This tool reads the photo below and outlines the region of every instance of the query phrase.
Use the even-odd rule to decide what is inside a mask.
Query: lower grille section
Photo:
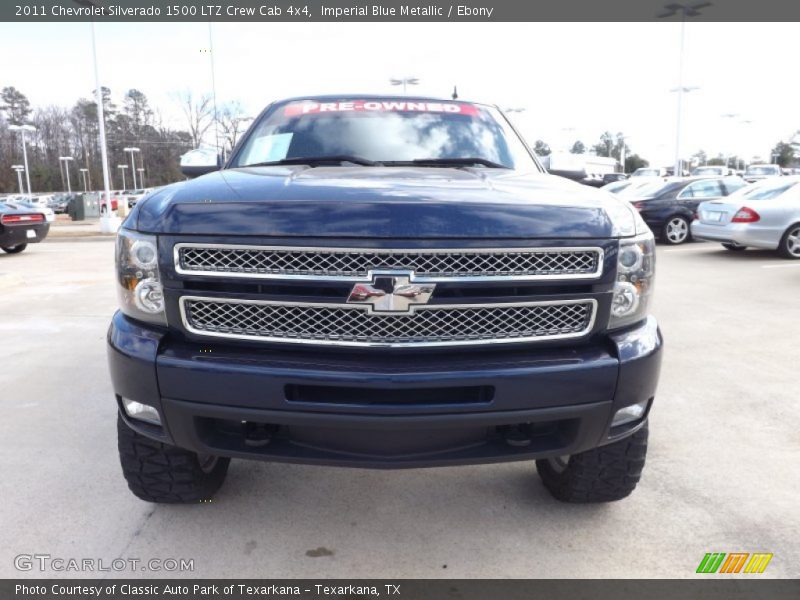
[[[371,313],[364,307],[330,304],[289,304],[278,302],[192,297],[184,296],[180,302],[184,327],[193,334],[229,338],[307,344],[326,344],[354,346],[414,347],[518,342],[579,337],[589,333],[594,323],[597,304],[593,299],[515,304],[443,305],[417,307],[409,314]]]

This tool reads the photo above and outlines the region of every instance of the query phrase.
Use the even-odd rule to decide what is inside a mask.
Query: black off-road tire
[[[193,452],[158,442],[135,432],[118,415],[118,448],[123,474],[132,493],[144,501],[159,503],[196,503],[210,500],[223,483],[230,463],[230,458],[214,457],[204,458]]]
[[[572,503],[595,503],[615,501],[627,497],[636,487],[644,467],[647,447],[648,430],[646,422],[641,429],[625,439],[571,456],[564,462],[559,459],[536,460],[537,469],[544,485],[553,496],[560,501]]]
[[[28,244],[26,243],[24,244],[19,244],[15,246],[9,247],[3,247],[2,250],[9,254],[14,254],[19,253],[25,250]]]

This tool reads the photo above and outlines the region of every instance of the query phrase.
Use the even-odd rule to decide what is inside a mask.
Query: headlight
[[[642,319],[647,315],[654,282],[655,266],[655,242],[652,232],[632,238],[620,240],[617,267],[617,280],[614,287],[609,328],[614,329],[634,323]]]
[[[157,240],[155,236],[140,234],[120,228],[117,238],[116,250],[117,286],[120,307],[123,313],[133,318],[157,324],[166,325],[166,316],[164,308],[164,296],[158,266]]]

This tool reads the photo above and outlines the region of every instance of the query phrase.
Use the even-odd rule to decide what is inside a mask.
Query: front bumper
[[[200,453],[274,461],[366,467],[413,467],[500,462],[578,453],[624,437],[641,427],[645,419],[610,430],[611,418],[619,408],[654,398],[664,343],[654,319],[590,345],[567,348],[539,348],[486,353],[452,351],[426,355],[398,353],[318,353],[203,345],[171,339],[168,334],[144,327],[117,312],[108,333],[110,371],[117,398],[124,397],[158,408],[163,428],[123,417],[139,433]]]
[[[767,228],[759,226],[755,223],[731,223],[723,225],[706,224],[699,221],[693,221],[691,225],[691,231],[694,238],[702,240],[724,243],[731,243],[744,246],[773,250],[778,248],[783,232],[776,228]]]

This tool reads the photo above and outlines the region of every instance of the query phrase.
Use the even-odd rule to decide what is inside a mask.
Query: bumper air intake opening
[[[334,405],[350,405],[369,406],[373,405],[392,406],[475,404],[489,404],[494,398],[494,386],[476,386],[396,389],[305,385],[290,384],[285,386],[285,396],[288,402]]]

